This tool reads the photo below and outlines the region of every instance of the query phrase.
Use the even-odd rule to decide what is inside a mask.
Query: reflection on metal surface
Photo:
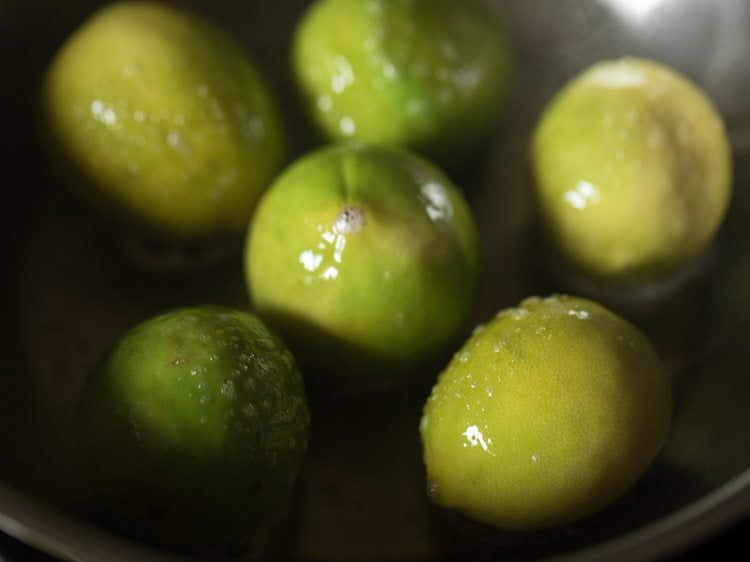
[[[610,6],[625,18],[636,20],[642,20],[648,17],[664,0],[598,0],[601,2]]]

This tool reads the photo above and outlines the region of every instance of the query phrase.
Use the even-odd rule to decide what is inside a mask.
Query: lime
[[[126,533],[178,550],[196,550],[222,547],[267,524],[282,507],[298,473],[307,442],[309,413],[301,377],[289,352],[255,315],[222,307],[204,306],[170,311],[148,320],[123,335],[102,357],[86,381],[80,397],[75,426],[82,467],[93,494],[107,517]]]
[[[42,98],[45,130],[54,157],[62,163],[76,190],[107,216],[137,230],[168,239],[201,240],[212,237],[242,235],[256,201],[280,167],[282,158],[281,128],[275,104],[261,75],[239,46],[228,35],[210,23],[170,6],[146,3],[114,3],[101,8],[66,41],[54,58],[44,81]]]
[[[334,385],[357,387],[386,385],[433,357],[458,337],[473,311],[480,265],[478,233],[471,210],[459,190],[436,168],[419,157],[401,150],[358,143],[344,143],[305,154],[282,174],[261,199],[249,229],[245,258],[245,272],[249,292],[256,311],[282,334],[301,363],[317,371],[325,381]]]
[[[510,81],[510,56],[503,29],[495,15],[480,2],[473,0],[319,0],[312,5],[299,23],[293,47],[293,68],[307,109],[328,139],[339,140],[352,138],[371,142],[399,144],[419,151],[443,164],[452,163],[473,150],[495,124],[504,104]]]
[[[671,418],[671,391],[668,377],[652,345],[632,324],[592,301],[568,296],[526,299],[519,307],[501,311],[493,320],[478,328],[444,370],[425,405],[420,427],[430,495],[437,504],[458,510],[473,520],[506,530],[527,531],[558,527],[592,515],[626,493],[649,467],[665,441]]]
[[[533,139],[533,165],[539,210],[551,239],[564,258],[584,273],[606,278],[642,280],[655,279],[679,268],[704,250],[717,232],[729,204],[731,185],[731,150],[720,115],[706,95],[679,73],[654,61],[625,58],[597,63],[570,82],[550,103],[539,120]]]

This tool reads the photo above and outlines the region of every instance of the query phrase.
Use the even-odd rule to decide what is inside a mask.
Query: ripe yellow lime
[[[163,238],[196,240],[243,233],[255,202],[280,167],[283,153],[280,120],[268,87],[248,55],[223,31],[199,17],[162,4],[141,2],[109,4],[95,13],[63,44],[50,66],[42,90],[43,127],[54,156],[64,167],[74,188],[103,212],[132,229],[138,229]]]
[[[298,25],[293,46],[293,69],[308,111],[327,137],[334,140],[352,139],[402,145],[422,152],[443,165],[454,162],[471,153],[495,124],[504,104],[510,82],[510,54],[504,31],[497,17],[479,0],[320,0],[313,3]]]
[[[75,429],[83,472],[103,512],[124,532],[171,548],[188,551],[221,548],[266,527],[282,507],[299,471],[308,436],[309,413],[301,376],[289,351],[255,315],[222,307],[206,306],[170,311],[150,319],[124,334],[102,357],[86,381],[78,404]]]
[[[648,280],[670,273],[701,253],[712,240],[722,222],[731,196],[731,148],[719,113],[707,96],[694,84],[674,70],[653,61],[625,58],[597,63],[579,75],[558,93],[541,116],[533,137],[532,159],[540,214],[552,241],[565,259],[584,273],[607,278]]]
[[[255,310],[282,334],[301,363],[313,369],[331,386],[359,388],[390,385],[452,344],[473,313],[480,266],[478,234],[473,215],[462,194],[443,173],[423,159],[401,150],[358,143],[345,143],[318,150],[301,157],[278,178],[260,201],[250,227],[246,244],[245,267],[247,286]]]
[[[592,515],[626,493],[649,466],[665,441],[671,418],[671,391],[668,377],[652,345],[632,324],[592,301],[566,296],[527,299],[518,307],[501,311],[494,319],[477,329],[444,370],[425,405],[420,428],[430,495],[437,504],[457,510],[477,521],[508,530],[537,530],[564,525]]]

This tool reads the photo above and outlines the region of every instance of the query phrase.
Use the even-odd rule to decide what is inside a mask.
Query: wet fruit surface
[[[275,182],[259,204],[248,236],[245,258],[246,278],[254,308],[283,334],[297,356],[329,381],[355,386],[391,382],[452,343],[471,316],[479,271],[479,243],[474,219],[464,197],[441,172],[422,159],[405,152],[357,143],[338,145],[310,153],[296,162]]]
[[[263,528],[282,506],[297,475],[307,442],[309,413],[300,374],[286,347],[253,315],[221,307],[206,306],[172,311],[151,319],[129,331],[102,357],[85,383],[77,410],[76,431],[84,474],[105,514],[127,533],[167,546],[182,549],[218,547],[245,538],[244,533]]]
[[[67,40],[52,62],[43,88],[43,132],[49,139],[52,155],[60,161],[76,191],[127,226],[166,238],[199,239],[243,233],[255,202],[282,163],[281,131],[275,103],[256,67],[228,35],[206,21],[174,8],[145,3],[116,3],[99,10]]]
[[[420,427],[430,495],[439,505],[455,509],[480,522],[509,530],[535,530],[560,526],[594,514],[624,494],[646,470],[666,439],[671,417],[671,393],[669,379],[651,344],[630,324],[592,301],[568,296],[526,299],[519,307],[501,311],[494,319],[477,329],[441,375],[426,404]]]
[[[732,176],[730,147],[721,118],[709,99],[684,77],[665,66],[646,60],[627,58],[595,64],[573,80],[549,103],[534,132],[532,151],[537,198],[543,221],[553,242],[565,259],[587,274],[613,278],[649,279],[668,273],[700,254],[714,237],[724,217],[729,202]]]
[[[308,109],[327,137],[337,140],[350,138],[403,145],[423,152],[441,163],[454,160],[461,153],[466,154],[494,125],[503,106],[510,79],[510,56],[503,31],[494,14],[479,2],[442,0],[323,0],[313,4],[299,25],[294,42],[294,71]]]

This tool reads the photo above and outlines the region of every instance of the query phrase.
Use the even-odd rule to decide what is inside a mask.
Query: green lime
[[[550,103],[539,120],[533,139],[533,164],[539,210],[550,237],[564,258],[581,271],[596,276],[623,279],[654,279],[675,270],[700,254],[715,236],[728,207],[731,187],[731,150],[720,115],[706,95],[679,73],[656,62],[630,58],[597,63],[570,82]]]
[[[319,0],[312,5],[299,23],[293,46],[293,69],[308,110],[327,138],[338,140],[351,138],[380,143],[394,143],[420,151],[441,163],[452,162],[474,149],[496,123],[505,101],[510,81],[510,55],[504,32],[496,16],[477,0]]]
[[[76,190],[105,213],[129,226],[164,238],[196,240],[243,233],[257,199],[275,175],[282,162],[281,128],[276,108],[264,80],[242,49],[223,31],[196,16],[165,5],[146,3],[114,3],[101,8],[66,41],[52,62],[43,85],[44,133],[49,137],[52,153],[65,167]]]
[[[354,387],[390,385],[410,369],[415,369],[452,343],[470,319],[476,297],[480,257],[478,234],[472,212],[459,190],[437,168],[409,152],[359,143],[346,143],[311,152],[294,163],[277,179],[258,204],[248,235],[245,258],[246,280],[253,305],[259,314],[280,332],[303,364],[315,369],[328,383]]]
[[[289,351],[255,315],[221,307],[205,306],[170,311],[150,319],[126,333],[105,353],[86,380],[78,405],[75,428],[82,467],[93,494],[105,513],[124,532],[177,550],[196,550],[222,547],[262,528],[281,510],[299,471],[308,436],[309,413],[301,376]]]
[[[430,496],[439,505],[458,510],[473,520],[506,530],[531,531],[564,525],[594,514],[627,492],[651,464],[666,439],[671,417],[671,392],[669,378],[652,345],[632,324],[592,301],[566,296],[526,299],[519,307],[501,311],[494,319],[477,329],[444,370],[425,405],[420,428]]]

